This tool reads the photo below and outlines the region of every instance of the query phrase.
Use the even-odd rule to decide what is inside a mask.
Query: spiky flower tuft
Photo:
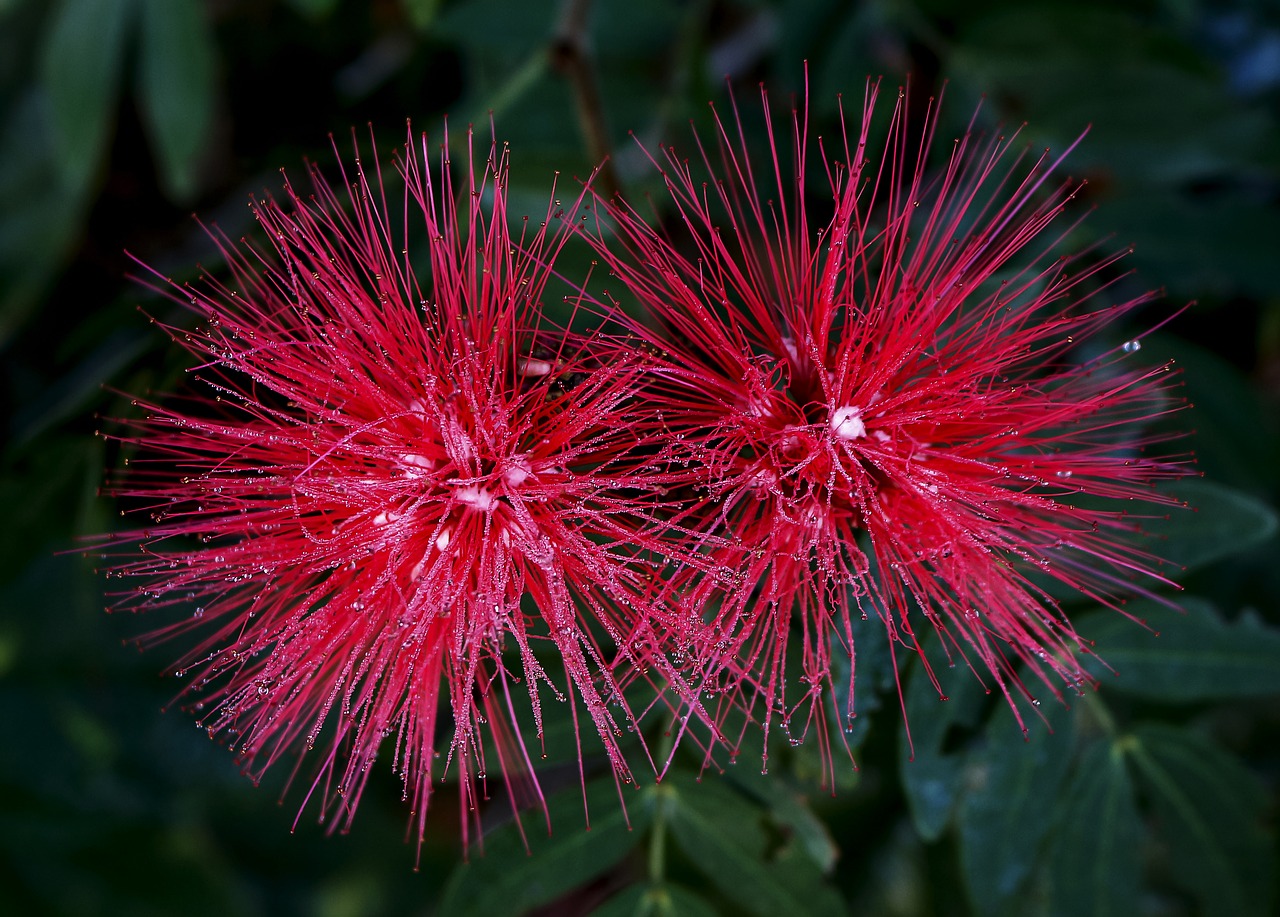
[[[909,124],[907,95],[899,92],[883,141],[873,133],[878,86],[869,84],[859,121],[837,138],[810,138],[803,109],[776,128],[762,88],[768,142],[752,150],[738,109],[695,140],[692,161],[670,146],[649,157],[663,175],[675,216],[662,231],[621,199],[597,202],[596,220],[584,230],[626,292],[615,290],[618,322],[665,362],[646,376],[646,400],[663,417],[665,457],[698,496],[710,570],[733,571],[730,580],[687,569],[670,584],[680,613],[667,626],[696,656],[708,684],[725,693],[720,720],[728,731],[746,715],[799,741],[812,729],[831,752],[830,722],[855,716],[853,682],[833,684],[833,652],[854,659],[853,618],[879,618],[892,645],[919,652],[926,633],[937,631],[947,652],[1012,701],[1032,696],[1016,670],[1021,660],[1056,693],[1087,679],[1077,655],[1088,651],[1055,598],[1063,589],[1118,608],[1126,594],[1168,582],[1134,533],[1145,513],[1165,514],[1157,482],[1184,473],[1179,463],[1148,459],[1146,422],[1179,406],[1167,367],[1138,368],[1129,357],[1139,341],[1106,343],[1112,328],[1151,296],[1114,295],[1098,266],[1058,252],[1072,224],[1062,215],[1081,183],[1049,181],[1061,158],[1012,152],[1017,136],[983,138],[972,129],[956,139],[940,175],[926,179],[926,158],[938,124],[935,104],[921,124]]]
[[[662,552],[659,487],[629,455],[635,444],[633,391],[646,360],[636,354],[603,364],[591,355],[592,342],[546,324],[541,305],[565,232],[553,200],[545,219],[513,238],[505,205],[507,153],[492,146],[483,165],[451,163],[445,135],[440,177],[431,176],[427,138],[407,143],[398,166],[406,188],[403,207],[388,206],[380,170],[371,179],[357,157],[346,201],[313,169],[314,192],[305,197],[286,182],[284,200],[252,204],[270,248],[219,241],[234,279],[161,288],[203,318],[200,331],[167,330],[196,357],[196,393],[138,402],[144,414],[122,439],[134,457],[112,492],[155,523],[119,537],[138,546],[113,569],[130,586],[116,597],[116,607],[181,615],[148,639],[197,634],[199,643],[177,666],[202,724],[234,745],[252,776],[299,751],[313,762],[307,798],[318,797],[321,819],[346,829],[378,755],[401,776],[420,840],[432,783],[450,772],[460,780],[464,838],[489,768],[518,796],[541,798],[532,771],[545,699],[572,706],[575,735],[582,706],[620,779],[632,779],[617,739],[633,721],[613,674],[634,667],[680,682],[647,633],[648,554]],[[427,253],[425,268],[410,261],[413,250]]]

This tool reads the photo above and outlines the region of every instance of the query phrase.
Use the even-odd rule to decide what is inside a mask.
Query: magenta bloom
[[[399,166],[407,187],[403,206],[388,206],[379,175],[343,175],[351,195],[348,210],[317,172],[314,195],[253,204],[270,247],[222,244],[234,278],[231,287],[210,280],[169,293],[204,318],[201,331],[170,330],[196,357],[196,395],[148,403],[126,439],[137,451],[113,493],[152,516],[154,526],[124,536],[140,548],[113,571],[136,584],[118,598],[117,607],[181,614],[153,637],[198,633],[199,643],[178,666],[203,725],[232,742],[252,776],[300,750],[324,819],[346,828],[378,755],[402,778],[420,838],[432,783],[451,772],[461,781],[464,831],[489,768],[518,795],[538,794],[528,741],[542,732],[542,703],[549,697],[568,702],[576,732],[583,709],[622,780],[632,779],[616,739],[633,720],[612,673],[639,666],[656,678],[670,668],[646,634],[650,572],[638,555],[661,548],[656,480],[628,456],[636,442],[632,393],[645,364],[639,357],[596,361],[591,342],[543,324],[540,303],[563,237],[553,203],[540,227],[513,239],[505,206],[506,153],[491,147],[483,169],[464,164],[458,179],[442,151],[444,178],[434,179],[409,142]],[[515,711],[522,697],[532,708],[523,732]]]
[[[1143,506],[1167,501],[1152,486],[1180,469],[1143,456],[1153,439],[1142,423],[1177,406],[1166,369],[1136,369],[1128,355],[1139,343],[1105,344],[1100,333],[1151,297],[1115,301],[1094,269],[1057,252],[1068,227],[1056,225],[1080,184],[1046,185],[1058,159],[1009,154],[1015,138],[958,137],[938,177],[924,165],[937,121],[935,106],[922,125],[908,125],[906,97],[900,93],[884,141],[871,136],[877,87],[871,86],[858,123],[837,138],[810,138],[802,111],[753,152],[738,114],[697,143],[693,164],[671,147],[657,156],[676,215],[669,233],[659,232],[622,200],[608,201],[587,234],[631,298],[619,322],[666,360],[647,377],[646,396],[672,433],[664,453],[701,500],[699,529],[719,577],[689,569],[671,583],[684,614],[670,622],[672,639],[688,644],[708,682],[724,692],[721,723],[741,722],[741,710],[799,742],[812,726],[828,751],[831,743],[823,710],[836,701],[831,654],[854,655],[852,616],[878,616],[893,644],[919,651],[925,632],[937,631],[948,653],[1010,699],[1029,694],[1014,671],[1020,659],[1050,685],[1080,685],[1086,677],[1075,654],[1087,650],[1052,595],[1065,588],[1113,607],[1162,576],[1133,536]],[[852,677],[839,716],[855,715]],[[829,192],[814,204],[812,184]]]

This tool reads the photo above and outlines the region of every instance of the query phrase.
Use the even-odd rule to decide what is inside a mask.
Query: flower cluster
[[[1068,182],[1043,190],[1061,158],[1009,156],[1017,137],[959,136],[939,177],[927,181],[925,163],[937,124],[936,104],[913,134],[901,91],[878,159],[869,137],[879,88],[869,85],[858,126],[832,151],[818,142],[828,217],[816,222],[808,204],[809,135],[798,112],[782,142],[771,124],[765,161],[748,150],[740,122],[715,121],[713,144],[698,140],[694,164],[670,146],[654,158],[677,214],[677,234],[660,232],[623,200],[598,202],[591,241],[641,309],[633,314],[617,301],[613,313],[629,334],[662,354],[662,365],[645,375],[645,394],[678,433],[665,452],[700,498],[698,532],[717,538],[713,569],[733,569],[732,588],[692,566],[681,571],[671,589],[677,624],[721,693],[723,715],[744,710],[768,732],[775,722],[796,743],[814,726],[830,761],[828,724],[855,716],[853,684],[833,685],[831,653],[855,654],[851,615],[880,619],[890,642],[921,654],[922,633],[937,632],[945,649],[1009,699],[1032,698],[1016,664],[1042,677],[1050,691],[1087,680],[1078,656],[1089,651],[1053,597],[1060,586],[1113,608],[1160,577],[1157,560],[1126,534],[1139,530],[1129,501],[1173,502],[1152,489],[1160,479],[1184,473],[1178,464],[1145,459],[1143,423],[1179,406],[1167,396],[1169,365],[1133,371],[1122,364],[1140,341],[1095,344],[1098,333],[1152,297],[1094,306],[1108,285],[1097,279],[1113,258],[1080,268],[1079,257],[1055,254],[1062,230],[1045,237],[1079,187]]]
[[[593,357],[591,340],[546,326],[539,307],[566,232],[556,230],[556,204],[536,228],[513,237],[505,208],[506,151],[491,150],[484,167],[432,180],[411,140],[399,164],[407,193],[404,226],[393,226],[386,200],[358,162],[346,208],[318,173],[309,199],[286,184],[287,205],[269,199],[252,205],[272,250],[221,243],[233,277],[229,287],[212,280],[173,291],[205,320],[202,331],[167,330],[197,357],[205,396],[144,402],[127,442],[138,449],[115,492],[151,513],[154,525],[128,536],[140,549],[113,573],[146,582],[119,595],[119,607],[186,611],[150,639],[195,630],[202,638],[178,666],[210,735],[225,734],[255,776],[299,745],[319,756],[310,791],[321,796],[321,819],[347,825],[381,747],[386,743],[421,833],[432,780],[456,769],[465,815],[488,768],[500,773],[515,798],[538,791],[514,695],[527,694],[533,732],[541,739],[544,695],[583,708],[621,779],[632,779],[617,737],[635,722],[612,672],[641,643],[645,672],[680,690],[681,678],[645,638],[652,614],[652,557],[670,558],[662,477],[656,467],[630,458],[646,435],[634,392],[646,366],[643,355],[605,362]],[[424,232],[430,272],[421,283],[409,259],[408,236]]]
[[[621,198],[551,202],[541,221],[512,222],[506,208],[507,151],[495,144],[456,167],[445,135],[438,169],[413,137],[396,159],[404,206],[389,206],[382,176],[357,162],[340,195],[313,170],[314,192],[252,203],[268,244],[218,239],[232,278],[160,287],[201,317],[199,330],[166,329],[196,360],[194,392],[146,401],[122,438],[132,456],[111,491],[154,524],[116,537],[129,548],[110,575],[127,580],[116,607],[169,610],[173,620],[147,638],[195,637],[178,670],[206,729],[229,740],[253,776],[287,755],[314,759],[308,791],[331,826],[347,826],[379,752],[399,775],[421,839],[433,781],[457,775],[465,829],[492,770],[517,801],[541,796],[534,770],[547,700],[564,701],[575,736],[592,728],[620,782],[634,779],[620,738],[656,717],[715,756],[736,753],[750,724],[800,740],[813,728],[826,751],[855,706],[852,685],[833,684],[833,653],[854,657],[853,616],[881,620],[890,645],[918,651],[926,631],[1015,703],[1031,671],[1054,690],[1086,681],[1077,656],[1087,651],[1055,598],[1064,587],[1112,607],[1164,580],[1138,538],[1134,505],[1167,502],[1153,486],[1180,466],[1147,458],[1144,422],[1175,407],[1166,367],[1134,370],[1124,362],[1137,343],[1101,345],[1102,331],[1150,297],[1103,304],[1110,261],[1057,255],[1060,217],[1076,186],[1045,187],[1056,161],[1008,155],[1015,139],[964,134],[935,180],[924,169],[937,111],[913,128],[900,94],[883,145],[871,138],[876,87],[869,87],[859,122],[832,149],[810,141],[802,112],[754,156],[739,119],[720,121],[691,164],[670,147],[657,154],[675,218],[659,228]],[[621,288],[592,299],[587,277],[563,277],[556,257],[584,239]],[[567,281],[566,320],[551,322],[543,301]],[[808,182],[817,161],[826,181],[816,200]]]

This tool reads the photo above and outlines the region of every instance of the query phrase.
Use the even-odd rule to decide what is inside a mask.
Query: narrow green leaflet
[[[402,5],[411,23],[419,30],[426,30],[433,24],[440,10],[443,0],[402,0]]]
[[[804,850],[824,874],[831,874],[840,853],[824,822],[814,814],[802,795],[783,778],[759,773],[756,769],[737,767],[731,773],[732,781],[767,806],[772,818],[779,827],[793,835],[800,843]],[[835,766],[840,767],[842,762],[837,761]],[[841,749],[832,754],[842,754]]]
[[[472,853],[471,860],[455,869],[446,889],[439,913],[483,917],[520,913],[551,901],[614,867],[640,842],[651,819],[651,808],[634,793],[628,793],[628,808],[624,814],[613,779],[607,778],[588,784],[587,793],[590,815],[590,830],[584,826],[581,787],[574,787],[550,797],[548,805],[553,831],[549,837],[540,811],[522,814],[528,853],[516,824],[509,824],[484,837],[484,854]]]
[[[1280,212],[1246,186],[1227,186],[1206,194],[1203,188],[1192,186],[1153,195],[1148,185],[1137,181],[1116,187],[1098,220],[1090,220],[1134,246],[1132,265],[1143,275],[1171,283],[1170,299],[1181,300],[1184,295],[1203,295],[1226,300],[1233,296],[1268,297],[1275,288],[1274,247],[1269,241],[1280,236]],[[1190,424],[1198,426],[1200,418],[1213,410],[1195,398],[1196,408],[1188,414]]]
[[[971,86],[1000,91],[1037,115],[1030,128],[1035,138],[1049,137],[1057,147],[1092,123],[1089,141],[1072,154],[1073,169],[1104,164],[1119,185],[1186,182],[1263,161],[1268,154],[1269,122],[1264,112],[1237,93],[1230,93],[1209,67],[1192,65],[1197,51],[1122,4],[1034,2],[996,4],[986,13],[971,16],[953,38],[950,64],[958,79]],[[1165,227],[1164,238],[1180,235],[1181,226]],[[1201,249],[1216,251],[1217,239],[1207,239]],[[1197,131],[1181,129],[1185,124],[1197,124]]]
[[[1174,359],[1182,371],[1181,381],[1186,397],[1195,404],[1188,413],[1171,418],[1162,428],[1183,429],[1191,425],[1195,430],[1180,442],[1180,450],[1195,452],[1197,467],[1212,480],[1224,480],[1262,493],[1269,489],[1276,469],[1280,467],[1280,432],[1261,393],[1241,371],[1221,356],[1205,348],[1165,333],[1143,339],[1144,352],[1150,352],[1153,359]]]
[[[116,115],[119,83],[127,34],[134,10],[134,0],[63,0],[41,53],[41,78],[51,106],[55,159],[63,185],[69,190],[82,191],[102,156]]]
[[[793,778],[795,787],[810,789],[820,786],[841,795],[854,791],[860,779],[855,762],[859,747],[868,734],[884,692],[894,685],[894,672],[883,625],[877,616],[865,622],[855,612],[852,624],[854,660],[850,660],[850,648],[837,627],[830,640],[830,670],[832,690],[822,698],[822,711],[825,722],[820,724],[816,718],[808,722],[802,737],[794,736],[784,754],[786,777]],[[777,783],[778,768],[771,766],[769,778],[760,779],[758,771],[750,767],[738,767],[730,773],[736,782],[772,806],[783,801],[773,790],[786,785]],[[851,672],[856,680],[854,687],[855,717],[848,718]],[[801,678],[803,673],[797,665],[790,677]],[[798,799],[798,792],[784,788],[784,794]],[[885,717],[884,725],[892,725],[899,717]],[[774,815],[785,819],[784,810],[775,808]],[[825,735],[826,747],[819,735]]]
[[[900,770],[902,785],[913,821],[920,836],[927,841],[937,840],[949,823],[963,776],[965,756],[962,749],[952,752],[946,745],[953,729],[974,725],[978,709],[985,698],[985,692],[976,675],[961,661],[953,667],[935,664],[935,672],[945,693],[946,701],[941,699],[920,662],[916,660],[906,687],[906,722],[903,726],[900,743]],[[930,658],[936,662],[939,654],[931,653]]]
[[[38,306],[79,234],[85,198],[81,191],[65,188],[50,132],[49,99],[34,87],[14,100],[0,118],[0,212],[5,218],[0,220],[0,350],[8,345]]]
[[[1181,728],[1150,723],[1135,730],[1130,752],[1142,788],[1153,803],[1160,822],[1160,835],[1168,846],[1172,878],[1197,896],[1205,917],[1247,917],[1272,913],[1274,841],[1263,828],[1262,820],[1268,798],[1254,775],[1217,745]]]
[[[289,5],[305,17],[315,20],[323,19],[332,13],[339,4],[339,0],[288,0]]]
[[[553,0],[539,0],[518,4],[503,3],[499,0],[478,0],[464,4],[453,4],[435,21],[439,37],[457,40],[476,59],[502,60],[508,65],[515,64],[540,48],[550,37],[555,24],[557,7]]]
[[[1128,504],[1089,495],[1076,495],[1069,502],[1075,506],[1110,513],[1125,509],[1130,513],[1131,530],[1111,533],[1114,539],[1131,544],[1165,562],[1162,566],[1152,565],[1152,570],[1176,581],[1184,571],[1199,568],[1253,547],[1273,537],[1280,526],[1275,511],[1263,502],[1242,491],[1202,479],[1188,479],[1159,486],[1161,493],[1185,505],[1163,505],[1138,501]],[[1032,580],[1054,598],[1064,603],[1080,602],[1086,597],[1053,578],[1032,573]],[[1147,579],[1145,585],[1155,589],[1160,583]]]
[[[211,134],[215,96],[214,76],[216,48],[205,17],[204,5],[197,0],[143,0],[140,56],[138,70],[138,96],[150,132],[168,194],[179,200],[189,199],[196,190],[200,158]]]
[[[977,915],[1019,914],[1025,906],[1022,890],[1035,865],[1058,803],[1070,761],[1075,732],[1075,712],[1052,700],[1041,707],[1047,723],[1032,717],[1025,738],[1008,704],[999,704],[987,725],[985,749],[972,759],[970,785],[958,813],[962,870],[969,898]]]
[[[1062,801],[1057,829],[1047,867],[1052,917],[1128,917],[1138,912],[1141,885],[1143,825],[1139,816],[1122,744],[1108,740],[1098,740],[1082,755],[1077,766],[1076,775]]]
[[[711,778],[697,782],[679,775],[663,785],[675,788],[668,817],[670,829],[678,844],[693,864],[700,868],[715,887],[747,913],[770,917],[777,915],[837,915],[845,912],[838,894],[823,882],[821,873],[806,855],[787,845],[771,853],[763,824],[763,812],[719,781]]]
[[[113,378],[146,351],[148,340],[144,331],[132,329],[119,329],[106,336],[72,368],[62,374],[34,399],[13,413],[11,448],[21,448],[48,431],[56,428],[81,411],[101,390],[102,380]]]
[[[1189,569],[1203,566],[1251,547],[1273,537],[1277,530],[1277,516],[1272,508],[1243,492],[1215,483],[1199,479],[1190,479],[1159,488],[1164,492],[1187,502],[1191,510],[1170,509],[1168,520],[1151,520],[1144,523],[1144,530],[1162,541],[1148,544],[1149,549],[1164,559]]]
[[[592,913],[591,917],[716,917],[717,911],[702,898],[684,887],[668,883],[633,885],[610,899]]]
[[[1185,615],[1150,601],[1133,602],[1125,609],[1149,624],[1151,631],[1117,613],[1097,613],[1079,620],[1078,632],[1094,641],[1099,659],[1086,659],[1088,667],[1101,682],[1104,691],[1167,702],[1192,702],[1280,694],[1280,632],[1252,619],[1227,623],[1209,602],[1190,597],[1179,599]]]
[[[871,715],[881,708],[883,695],[896,687],[896,673],[885,627],[878,614],[869,614],[865,621],[855,612],[852,623],[854,646],[854,710],[856,715],[852,723],[844,722],[845,740],[852,747],[857,748],[865,738],[875,718]],[[834,634],[832,640],[832,657],[837,709],[832,712],[839,726],[847,707],[847,676],[848,652],[838,634]]]

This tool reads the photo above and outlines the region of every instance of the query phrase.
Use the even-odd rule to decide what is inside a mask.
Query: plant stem
[[[665,850],[667,801],[665,797],[669,795],[669,791],[661,787],[655,787],[655,813],[649,841],[648,856],[649,877],[652,883],[659,884],[665,879]]]
[[[649,839],[648,858],[649,878],[653,884],[661,884],[665,878],[665,846],[668,810],[670,801],[676,790],[658,783],[653,789],[654,818]],[[668,730],[658,748],[659,754],[657,760],[664,761],[670,756],[674,741],[674,733]]]
[[[1085,692],[1083,696],[1087,707],[1097,722],[1108,735],[1115,737],[1119,735],[1119,729],[1111,712],[1095,692]]]
[[[569,81],[574,95],[580,128],[592,163],[600,168],[595,182],[601,195],[607,199],[612,198],[620,188],[610,154],[611,150],[596,70],[589,47],[588,22],[591,0],[565,0],[556,36],[549,51],[552,66]]]

